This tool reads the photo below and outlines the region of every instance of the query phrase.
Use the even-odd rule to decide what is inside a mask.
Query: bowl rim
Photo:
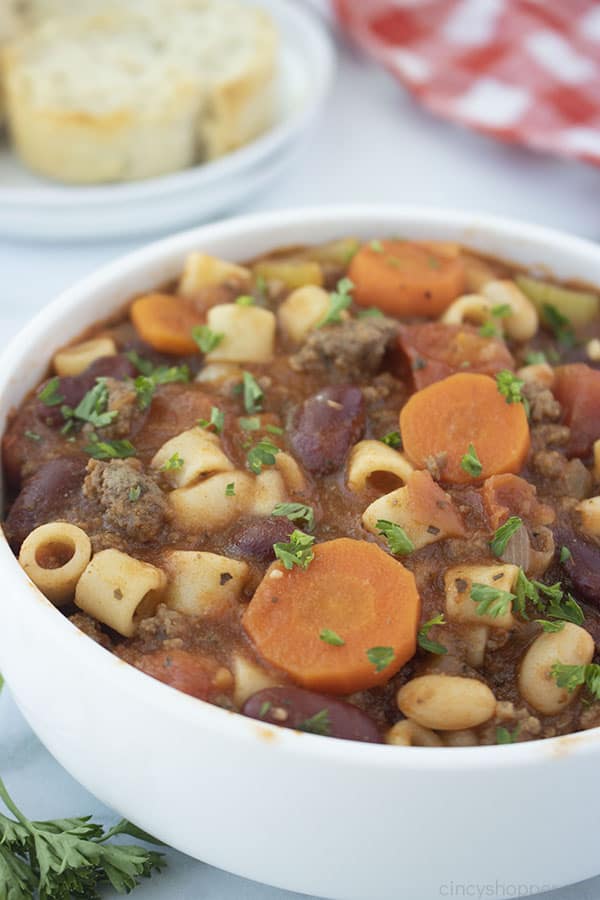
[[[151,678],[113,655],[83,634],[62,615],[28,579],[0,531],[0,564],[21,594],[19,602],[26,611],[22,615],[38,618],[48,641],[60,642],[63,652],[68,653],[77,665],[94,665],[101,673],[106,690],[127,691],[134,700],[152,708],[161,723],[168,716],[192,720],[200,735],[205,729],[242,743],[261,744],[293,757],[318,757],[326,764],[417,771],[458,772],[493,769],[499,766],[527,767],[566,756],[585,755],[600,750],[600,727],[556,737],[508,745],[449,748],[398,747],[336,739],[304,733],[258,721],[192,697]],[[255,229],[274,231],[273,246],[277,246],[276,231],[286,227],[307,228],[317,225],[342,233],[350,220],[353,226],[392,228],[401,220],[407,227],[418,222],[418,228],[439,227],[494,234],[508,244],[523,241],[563,254],[574,256],[597,265],[600,283],[600,246],[588,240],[542,226],[485,214],[428,207],[389,205],[338,205],[273,211],[247,215],[197,227],[151,243],[104,266],[66,290],[38,313],[12,340],[0,357],[0,395],[17,385],[14,374],[22,366],[30,345],[51,331],[56,319],[87,303],[88,295],[109,287],[124,276],[140,276],[151,262],[168,260],[202,244],[202,240],[237,240]],[[15,603],[14,596],[4,602]]]
[[[258,166],[269,164],[297,136],[301,136],[317,115],[332,87],[336,66],[336,52],[330,32],[315,10],[290,0],[270,0],[271,6],[267,11],[283,23],[281,53],[286,45],[285,30],[294,35],[294,47],[311,59],[310,74],[306,77],[307,95],[298,108],[289,116],[281,117],[266,131],[244,145],[215,160],[188,167],[182,170],[148,178],[123,182],[92,185],[63,184],[37,175],[43,186],[42,193],[34,187],[11,187],[0,184],[0,202],[8,206],[52,209],[89,204],[91,208],[118,203],[142,202],[168,194],[211,188],[217,183],[227,180],[242,171],[251,172]],[[242,0],[251,5],[250,0]]]

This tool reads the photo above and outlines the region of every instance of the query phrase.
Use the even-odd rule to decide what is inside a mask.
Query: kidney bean
[[[50,521],[55,515],[64,518],[64,509],[81,488],[85,474],[86,460],[65,457],[50,460],[41,466],[26,482],[9,511],[4,527],[11,546],[18,549],[27,535],[40,524]]]
[[[115,355],[102,357],[94,361],[79,377],[91,379],[92,387],[97,377],[111,377],[119,380],[123,380],[127,378],[134,378],[138,373],[137,369],[124,353]]]
[[[287,542],[296,525],[284,517],[273,517],[271,518],[250,519],[243,523],[238,523],[235,532],[228,545],[229,552],[244,559],[250,559],[259,562],[268,562],[275,558],[273,544],[277,542]]]
[[[290,442],[294,452],[304,466],[313,474],[322,475],[335,471],[342,466],[350,448],[362,435],[365,422],[365,405],[361,390],[355,386],[343,385],[333,385],[325,388],[317,394],[309,398],[294,412],[290,436]]]
[[[569,550],[572,557],[563,563],[563,568],[569,576],[576,591],[596,608],[600,607],[600,546],[590,541],[567,525],[557,527],[553,531],[555,544],[558,549],[565,545]]]
[[[272,724],[342,739],[376,743],[381,743],[382,739],[375,722],[366,714],[353,705],[341,700],[292,686],[286,687],[281,686],[263,689],[250,697],[243,706],[242,714]]]

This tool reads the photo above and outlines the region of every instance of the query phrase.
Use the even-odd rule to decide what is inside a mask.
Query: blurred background
[[[576,0],[341,0],[335,5],[327,0],[270,0],[269,10],[287,22],[284,38],[290,91],[318,68],[319,83],[307,85],[310,108],[289,134],[284,160],[265,151],[260,180],[245,162],[236,174],[241,185],[238,196],[229,195],[209,213],[204,205],[210,185],[198,187],[181,216],[180,227],[241,212],[335,203],[413,204],[471,209],[549,225],[598,241],[600,235],[600,3]],[[136,193],[115,193],[110,227],[100,227],[113,186],[67,188],[29,174],[7,143],[0,154],[0,270],[3,276],[0,309],[0,340],[3,345],[32,315],[64,289],[99,266],[177,227],[175,205],[169,206],[169,181],[154,197],[150,211],[144,213]],[[113,815],[75,783],[37,742],[5,690],[0,696],[0,770],[22,806],[37,818],[92,813],[107,822]],[[167,873],[140,888],[135,897],[192,900],[285,900],[295,895],[248,883],[172,853]],[[553,900],[591,900],[600,896],[600,880],[544,896]],[[311,20],[305,35],[287,17],[290,10]],[[335,50],[335,71],[329,75],[328,42]],[[230,181],[234,175],[226,168],[223,180]],[[321,45],[312,32],[323,32]],[[82,221],[80,236],[73,222]]]

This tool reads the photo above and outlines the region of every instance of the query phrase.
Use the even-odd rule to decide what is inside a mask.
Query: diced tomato
[[[216,695],[226,693],[231,688],[233,681],[227,670],[222,667],[215,661],[184,649],[175,649],[171,650],[156,650],[149,653],[138,654],[130,660],[135,666],[146,674],[178,690],[204,700],[214,699]]]
[[[501,525],[512,515],[518,516],[535,525],[549,525],[555,520],[555,513],[552,508],[538,501],[535,486],[515,474],[501,474],[492,476],[485,481],[482,491],[485,509],[489,520],[491,529],[495,530]]]
[[[416,470],[410,477],[407,483],[409,501],[412,512],[416,521],[429,523],[432,528],[437,528],[447,536],[462,537],[466,534],[462,520],[453,503],[451,498],[432,478],[429,472],[424,470]]]
[[[600,372],[581,362],[558,367],[555,371],[554,393],[563,408],[563,421],[571,428],[571,437],[566,449],[567,455],[571,457],[584,457],[590,454],[595,440],[600,439]]]
[[[439,321],[402,327],[399,340],[401,349],[408,358],[411,368],[415,389],[419,390],[435,382],[461,371],[492,375],[504,369],[513,370],[515,365],[512,355],[501,339],[481,336],[475,327],[467,325],[449,325]]]

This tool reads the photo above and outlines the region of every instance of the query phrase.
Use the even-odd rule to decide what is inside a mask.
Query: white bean
[[[405,719],[396,723],[387,733],[385,739],[386,743],[397,746],[406,746],[435,747],[442,746],[442,741],[432,730],[425,728],[410,719]]]
[[[487,685],[476,679],[459,676],[433,674],[416,677],[403,686],[398,692],[397,699],[398,707],[404,715],[416,721],[419,725],[436,730],[460,730],[476,727],[491,718],[495,711],[496,701],[493,693]]]
[[[579,626],[566,622],[563,629],[559,632],[542,634],[534,640],[523,657],[519,673],[518,686],[523,699],[539,712],[548,715],[557,714],[574,700],[580,690],[568,692],[566,688],[559,688],[551,673],[552,666],[557,663],[569,665],[585,665],[591,662],[594,654],[595,646],[594,640],[588,632]]]

